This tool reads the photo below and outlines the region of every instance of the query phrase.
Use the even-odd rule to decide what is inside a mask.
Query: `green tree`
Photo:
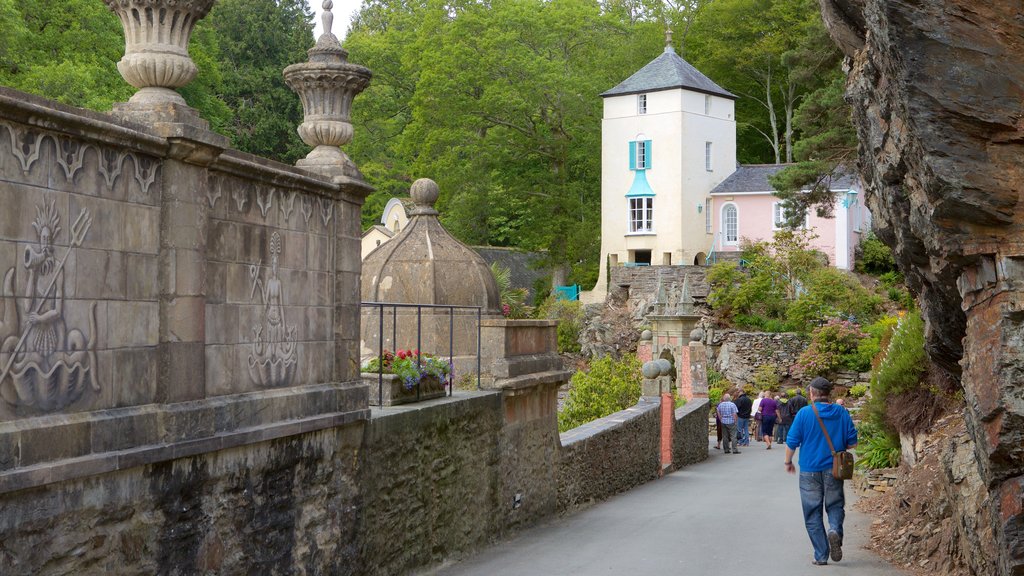
[[[284,83],[282,72],[289,64],[307,61],[306,51],[313,46],[312,29],[312,14],[305,0],[220,0],[214,6],[209,15],[196,26],[196,34],[203,38],[211,37],[216,39],[218,49],[210,51],[220,59],[220,77],[219,95],[231,111],[230,122],[223,128],[236,148],[291,164],[308,153],[308,148],[297,136],[296,129],[303,119],[302,107],[298,98]]]

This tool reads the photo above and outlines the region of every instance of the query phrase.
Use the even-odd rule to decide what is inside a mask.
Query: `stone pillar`
[[[967,319],[962,381],[971,418],[966,419],[969,426],[973,424],[979,463],[985,477],[991,480],[990,491],[994,505],[993,520],[1000,541],[1010,544],[1001,559],[1004,574],[1024,573],[1024,545],[1019,537],[1024,531],[1024,452],[1021,439],[1024,428],[1024,406],[1021,402],[1020,386],[1024,379],[1024,365],[1021,361],[1021,350],[1024,345],[1024,255],[996,255],[981,256],[978,264],[965,270],[957,282]]]
[[[707,365],[707,350],[702,341],[703,337],[703,331],[699,329],[694,329],[690,335],[690,341],[687,348],[687,352],[689,361],[689,384],[692,395],[687,399],[698,398],[708,398]]]
[[[124,80],[140,90],[127,102],[115,104],[113,114],[150,127],[150,131],[168,140],[171,145],[166,161],[152,168],[152,178],[160,178],[160,242],[158,256],[158,293],[160,301],[157,386],[155,398],[158,402],[175,402],[199,399],[205,397],[205,315],[207,218],[205,200],[209,185],[207,168],[229,144],[228,139],[208,130],[208,126],[175,90],[189,83],[198,71],[188,54],[188,45],[194,25],[209,12],[215,0],[180,2],[174,0],[103,0],[120,19],[125,33],[126,53],[117,66]]]
[[[356,166],[339,147],[351,141],[354,130],[349,118],[353,98],[368,86],[372,75],[367,68],[347,62],[347,54],[332,31],[333,17],[331,0],[323,2],[323,32],[314,47],[308,51],[309,62],[290,65],[284,71],[285,82],[300,96],[304,111],[304,122],[297,128],[302,141],[314,148],[297,166],[330,178],[338,185],[340,195],[333,200],[331,208],[336,215],[334,315],[335,352],[333,379],[339,383],[359,378],[359,346],[361,250],[361,204],[373,190]]]

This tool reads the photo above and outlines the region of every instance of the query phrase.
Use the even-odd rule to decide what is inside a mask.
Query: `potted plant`
[[[371,385],[370,404],[392,405],[444,396],[446,387],[452,382],[452,372],[450,364],[446,360],[415,350],[399,350],[395,352],[384,350],[381,356],[373,358],[362,367],[362,378]],[[373,384],[377,384],[382,387],[375,394]]]

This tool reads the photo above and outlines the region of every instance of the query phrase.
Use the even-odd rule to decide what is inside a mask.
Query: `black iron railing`
[[[447,395],[452,395],[455,381],[454,346],[455,310],[467,310],[475,312],[476,320],[476,346],[477,388],[481,389],[481,330],[482,308],[478,306],[441,305],[375,302],[361,302],[361,308],[376,308],[379,328],[377,353],[378,363],[378,389],[379,405],[383,405],[383,382],[385,318],[385,311],[390,307],[392,328],[391,342],[397,353],[399,308],[416,310],[416,351],[422,350],[422,309],[439,310],[447,310],[449,319],[448,348],[449,377]],[[420,399],[420,386],[417,382],[416,387],[417,399]],[[421,356],[417,353],[417,368],[421,366]]]

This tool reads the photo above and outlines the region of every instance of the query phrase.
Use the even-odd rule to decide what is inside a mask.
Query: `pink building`
[[[736,171],[711,191],[706,201],[706,227],[714,233],[714,253],[740,251],[743,240],[760,241],[771,241],[775,232],[781,228],[785,217],[781,204],[767,178],[787,166],[774,165],[747,165],[738,167]],[[812,212],[807,217],[806,224],[817,236],[812,242],[812,247],[827,255],[830,264],[840,269],[848,270],[853,268],[855,250],[864,234],[870,230],[870,213],[865,205],[860,180],[856,176],[845,175],[832,181],[830,188],[837,197],[833,218],[821,218]]]

